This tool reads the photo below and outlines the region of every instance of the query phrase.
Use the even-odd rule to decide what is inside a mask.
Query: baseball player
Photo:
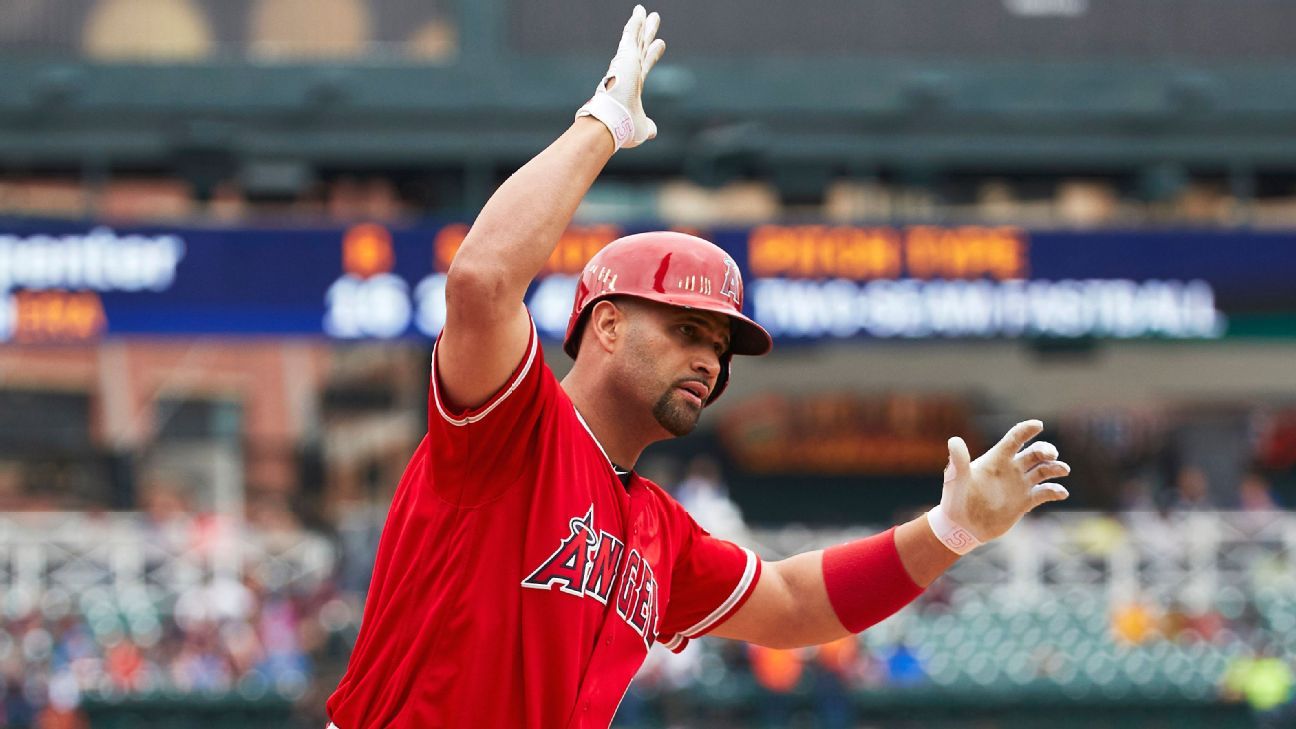
[[[640,101],[644,79],[664,52],[657,14],[635,7],[607,73],[568,131],[506,181],[484,207],[447,272],[447,322],[433,350],[428,429],[399,483],[381,539],[362,625],[347,671],[326,707],[336,729],[475,727],[606,727],[654,641],[680,652],[691,639],[710,634],[781,648],[820,644],[863,630],[904,606],[969,549],[1001,535],[1038,504],[1067,497],[1065,488],[1047,481],[1069,473],[1052,444],[1028,442],[1043,429],[1038,420],[1020,423],[975,461],[960,438],[952,438],[940,504],[925,516],[867,539],[766,564],[744,547],[709,536],[665,491],[633,471],[642,450],[652,442],[689,433],[726,386],[732,356],[766,354],[773,344],[765,330],[742,313],[743,288],[738,269],[724,251],[700,238],[669,232],[643,233],[616,240],[590,260],[580,279],[563,348],[576,362],[561,384],[548,368],[522,297],[594,180],[615,151],[640,145],[657,134]]]

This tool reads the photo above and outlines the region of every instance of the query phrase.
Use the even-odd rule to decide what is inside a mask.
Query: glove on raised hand
[[[664,53],[665,41],[656,38],[661,16],[655,12],[648,14],[642,5],[636,5],[625,27],[616,53],[605,76],[599,83],[592,98],[577,111],[576,117],[593,116],[607,126],[618,149],[635,147],[656,136],[656,125],[644,112],[641,97],[644,82],[649,72]]]
[[[950,459],[944,474],[944,485],[940,504],[928,514],[928,520],[937,537],[956,553],[963,554],[981,544],[1003,535],[1027,513],[1043,503],[1066,499],[1070,494],[1063,486],[1046,481],[1070,474],[1070,466],[1061,460],[1055,445],[1041,441],[1022,448],[1043,431],[1043,423],[1037,420],[1029,420],[1016,424],[994,447],[972,462],[966,443],[958,436],[948,440]]]

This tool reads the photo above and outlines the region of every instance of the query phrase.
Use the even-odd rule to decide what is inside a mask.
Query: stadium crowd
[[[250,565],[241,580],[201,580],[170,596],[93,585],[80,592],[54,587],[39,592],[7,590],[0,615],[0,668],[4,681],[0,726],[75,729],[89,726],[87,707],[142,698],[182,701],[187,697],[234,696],[293,704],[300,727],[320,725],[323,699],[336,680],[358,628],[367,574],[382,510],[362,506],[339,520],[333,538],[339,558],[327,579],[294,581]],[[656,647],[624,701],[617,727],[761,725],[774,728],[802,722],[829,728],[857,726],[858,696],[901,689],[976,687],[969,672],[956,672],[940,656],[951,640],[972,640],[975,633],[993,636],[998,628],[979,599],[941,581],[901,616],[861,636],[802,651],[778,651],[724,641],[706,641],[676,657]],[[1114,605],[1091,595],[1073,604],[1085,609],[1070,615],[1054,606],[1030,616],[1028,624],[1073,636],[1055,646],[1004,643],[998,661],[1022,664],[1021,683],[1067,686],[1085,678],[1139,688],[1139,674],[1090,670],[1085,654],[1125,663],[1141,655],[1204,655],[1202,676],[1187,670],[1168,684],[1191,694],[1205,681],[1211,695],[1250,703],[1260,716],[1287,720],[1295,680],[1285,653],[1296,625],[1296,604],[1289,600],[1265,606],[1262,599],[1282,587],[1282,569],[1275,565],[1271,582],[1257,585],[1254,596],[1226,590],[1206,610],[1145,599]],[[165,491],[151,494],[136,518],[160,570],[169,556],[213,548],[221,525]],[[675,492],[703,524],[727,536],[751,535],[712,461],[700,458],[690,466]],[[1098,556],[1125,538],[1132,516],[1093,514],[1070,527],[1077,547]],[[288,544],[309,534],[282,502],[254,499],[247,527]],[[1187,473],[1162,512],[1144,512],[1143,518],[1173,518],[1195,509],[1196,476]],[[1258,515],[1274,509],[1272,496],[1245,497]]]

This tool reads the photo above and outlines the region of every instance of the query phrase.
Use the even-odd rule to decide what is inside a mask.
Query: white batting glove
[[[642,5],[636,5],[625,27],[616,54],[611,62],[607,73],[597,86],[594,96],[576,112],[576,117],[592,116],[605,124],[612,135],[617,149],[635,147],[656,136],[656,125],[644,112],[641,99],[643,85],[648,73],[665,52],[665,41],[656,38],[661,16],[655,12],[648,14]]]
[[[1043,431],[1043,424],[1035,419],[1016,424],[994,447],[972,462],[966,443],[957,436],[948,440],[950,459],[944,474],[944,485],[940,504],[928,514],[928,521],[936,535],[949,549],[961,554],[1004,534],[1028,512],[1044,503],[1066,499],[1070,494],[1062,485],[1046,482],[1070,474],[1070,466],[1060,460],[1055,445],[1041,441],[1022,448]]]

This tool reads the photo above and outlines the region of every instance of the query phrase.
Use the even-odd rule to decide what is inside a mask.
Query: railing
[[[1116,606],[1140,599],[1199,610],[1225,599],[1296,593],[1296,514],[1239,512],[1129,513],[1118,515],[1066,512],[1028,517],[1004,537],[967,556],[943,578],[957,594],[1030,606],[1045,603],[1069,588],[1084,587]],[[154,598],[169,598],[214,579],[251,577],[270,588],[310,585],[331,576],[337,559],[328,538],[309,532],[263,532],[214,518],[188,517],[155,523],[136,513],[98,514],[51,512],[0,514],[0,582],[6,589],[35,592],[55,588],[75,594],[94,587],[120,592],[146,590]],[[753,530],[754,546],[765,559],[775,559],[872,533],[870,528],[815,530],[792,527]]]
[[[1262,601],[1271,595],[1296,594],[1296,515],[1286,513],[1206,512],[1174,513],[1131,512],[1118,517],[1094,513],[1066,513],[1028,517],[1007,535],[966,557],[943,578],[957,598],[989,600],[1026,607],[1038,606],[1075,587],[1085,588],[1114,607],[1140,600],[1200,611],[1224,601]],[[53,588],[75,595],[90,590],[137,594],[142,590],[153,600],[168,600],[213,580],[251,577],[270,588],[305,586],[330,577],[337,559],[327,538],[306,532],[260,532],[216,519],[182,518],[156,524],[137,514],[27,513],[0,515],[0,582],[8,591],[36,595]],[[814,530],[789,527],[753,532],[758,551],[769,560],[868,534],[868,529]]]
[[[997,599],[1024,607],[1037,606],[1069,588],[1082,587],[1097,591],[1113,606],[1140,600],[1201,610],[1222,600],[1237,600],[1296,593],[1296,514],[1281,512],[1129,512],[1118,515],[1064,512],[1029,516],[1004,537],[974,552],[943,577],[957,594]],[[759,552],[768,560],[819,548],[869,533],[863,529],[814,531],[787,527],[753,532]]]
[[[322,536],[306,532],[267,532],[247,529],[226,520],[187,516],[155,523],[138,513],[100,514],[46,512],[0,514],[0,584],[10,599],[34,598],[52,592],[76,596],[90,593],[118,599],[142,597],[156,604],[170,602],[193,588],[250,577],[270,589],[307,589],[332,575],[336,560],[333,546]]]

